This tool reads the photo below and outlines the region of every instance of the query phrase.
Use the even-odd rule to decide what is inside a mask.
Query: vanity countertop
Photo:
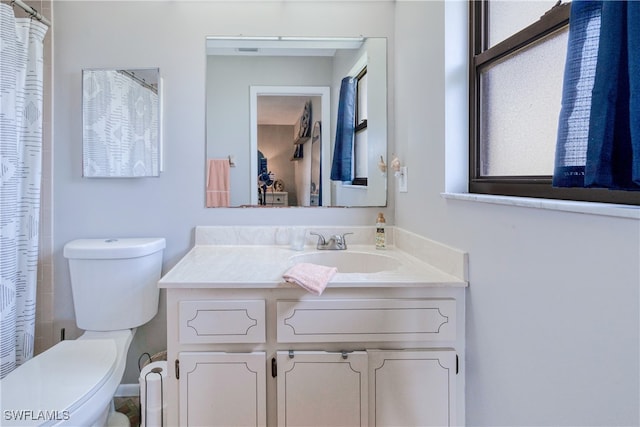
[[[291,256],[315,252],[328,252],[318,250],[313,246],[306,246],[303,251],[295,251],[284,245],[196,245],[167,273],[159,281],[159,288],[210,288],[221,289],[296,288],[296,285],[285,282],[282,276],[292,265]],[[395,258],[400,262],[400,266],[393,270],[370,273],[337,273],[326,288],[404,287],[467,287],[467,281],[447,273],[393,246],[382,251],[376,249],[371,245],[350,245],[346,251],[334,252],[363,252],[381,254]]]

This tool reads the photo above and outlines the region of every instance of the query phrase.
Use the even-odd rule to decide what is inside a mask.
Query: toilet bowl
[[[112,398],[121,380],[125,368],[127,351],[134,333],[130,330],[103,332],[86,332],[76,340],[63,341],[25,363],[2,380],[2,425],[37,426],[101,426],[106,424]]]
[[[113,412],[112,399],[124,373],[128,349],[135,333],[135,328],[149,321],[157,312],[159,291],[157,285],[161,270],[162,252],[165,246],[164,239],[86,239],[70,242],[65,247],[65,255],[69,260],[77,325],[86,330],[78,339],[63,341],[26,362],[0,381],[1,426],[79,426],[83,427],[129,425],[127,418]]]

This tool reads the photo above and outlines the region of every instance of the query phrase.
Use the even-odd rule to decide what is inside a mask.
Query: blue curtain
[[[336,181],[349,182],[353,180],[353,145],[355,133],[355,119],[356,91],[357,79],[353,77],[345,77],[341,83],[340,94],[338,106],[336,134],[330,178]]]
[[[578,0],[572,2],[571,10],[568,49],[564,80],[562,107],[560,115],[553,185],[560,187],[592,187],[640,191],[640,1],[584,1]]]

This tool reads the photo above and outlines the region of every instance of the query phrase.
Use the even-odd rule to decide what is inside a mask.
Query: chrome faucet
[[[321,234],[310,232],[310,234],[318,236],[318,242],[316,248],[319,250],[346,250],[347,246],[345,236],[354,233],[345,233],[341,235],[337,234],[331,236],[327,241]]]

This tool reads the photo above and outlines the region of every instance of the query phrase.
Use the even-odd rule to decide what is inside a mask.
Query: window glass
[[[367,74],[365,73],[358,81],[357,91],[358,97],[357,104],[357,108],[358,116],[356,121],[356,125],[367,119]]]
[[[356,159],[355,166],[355,178],[366,178],[368,175],[368,166],[367,155],[368,151],[367,146],[367,131],[365,128],[363,131],[357,132],[355,136],[354,147],[354,158]]]
[[[529,47],[494,63],[481,71],[480,80],[482,94],[480,110],[481,142],[481,176],[528,176],[551,175],[553,171],[558,120],[560,109],[568,30],[566,28],[537,42]]]
[[[367,136],[367,106],[368,102],[367,93],[367,70],[365,66],[357,76],[357,87],[356,122],[355,124],[356,128],[354,144],[354,166],[355,178],[352,184],[366,186],[368,175],[368,159]]]
[[[489,31],[488,37],[489,47],[493,46],[526,27],[536,21],[555,5],[557,0],[524,1],[504,0],[491,1],[488,9]]]

